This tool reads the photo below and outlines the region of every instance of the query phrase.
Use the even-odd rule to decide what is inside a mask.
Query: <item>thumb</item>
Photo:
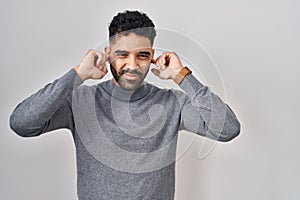
[[[151,61],[151,63],[156,64],[156,59],[152,58]]]
[[[152,68],[151,71],[152,73],[159,77],[160,77],[160,71],[154,68]]]

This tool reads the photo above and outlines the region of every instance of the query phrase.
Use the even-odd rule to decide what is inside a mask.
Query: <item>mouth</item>
[[[133,80],[140,79],[142,77],[142,73],[137,70],[132,70],[124,69],[126,70],[121,70],[120,72],[120,76],[121,76],[128,80]]]
[[[122,76],[127,79],[133,80],[138,79],[141,77],[137,74],[131,73],[124,73]]]

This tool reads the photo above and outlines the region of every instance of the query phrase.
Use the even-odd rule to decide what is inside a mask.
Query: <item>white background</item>
[[[300,122],[299,90],[300,44],[300,3],[296,0],[243,0],[161,1],[97,1],[88,0],[82,1],[60,0],[43,1],[33,0],[2,0],[0,10],[1,32],[0,30],[1,69],[0,168],[0,200],[71,200],[76,199],[76,179],[75,150],[71,135],[67,130],[59,130],[36,138],[24,139],[10,131],[8,119],[10,114],[18,103],[48,83],[59,77],[79,63],[88,49],[96,46],[108,38],[107,26],[115,14],[126,9],[136,9],[144,11],[152,18],[158,28],[166,28],[178,31],[188,36],[198,43],[204,46],[219,68],[224,84],[226,95],[226,101],[234,110],[242,124],[242,129],[239,137],[228,143],[218,143],[208,157],[200,160],[197,157],[203,138],[197,137],[191,147],[177,162],[176,199],[181,200],[269,200],[286,199],[295,200],[300,198],[300,142],[298,126]],[[181,141],[189,140],[192,136],[185,133],[180,136]]]

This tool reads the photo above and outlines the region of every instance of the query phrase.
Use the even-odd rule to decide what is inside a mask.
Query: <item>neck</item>
[[[105,87],[108,92],[114,97],[122,101],[134,101],[142,98],[148,94],[150,88],[148,84],[144,83],[140,85],[137,89],[133,90],[128,90],[121,87],[115,79],[111,79],[113,80],[109,81],[107,86]]]
[[[119,87],[121,89],[129,91],[134,91],[140,87],[144,84],[144,80],[136,89],[127,89],[121,86],[115,78],[112,79],[112,80],[115,86]]]

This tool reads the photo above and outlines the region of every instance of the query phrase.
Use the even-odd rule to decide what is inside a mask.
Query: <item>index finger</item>
[[[152,57],[151,63],[156,64],[156,62],[157,60],[153,58]]]

